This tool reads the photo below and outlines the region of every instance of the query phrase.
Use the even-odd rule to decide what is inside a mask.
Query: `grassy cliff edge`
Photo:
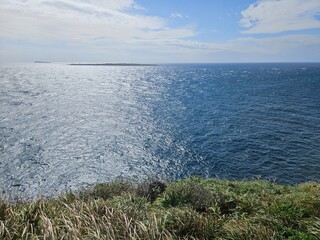
[[[157,182],[134,184],[130,181],[120,180],[109,183],[99,184],[89,189],[74,193],[68,193],[56,199],[40,199],[33,202],[27,202],[9,203],[0,197],[0,239],[147,239],[292,239],[320,239],[320,183],[303,183],[296,186],[281,185],[262,180],[244,181],[232,181],[192,177],[184,180],[172,182],[165,184]]]

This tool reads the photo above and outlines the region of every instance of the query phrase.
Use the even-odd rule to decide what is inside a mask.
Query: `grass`
[[[68,193],[56,199],[39,199],[33,202],[24,202],[10,203],[0,198],[0,239],[147,239],[292,239],[320,239],[320,183],[305,183],[295,186],[280,185],[265,181],[231,181],[193,177],[183,180],[165,184],[158,182],[134,184],[128,181],[120,180],[109,183],[99,184],[89,189],[74,193]]]

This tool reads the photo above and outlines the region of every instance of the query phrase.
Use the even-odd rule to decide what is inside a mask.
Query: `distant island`
[[[145,64],[129,63],[73,63],[68,65],[77,66],[158,66],[155,64]]]
[[[50,63],[52,62],[46,61],[34,61],[34,63]]]

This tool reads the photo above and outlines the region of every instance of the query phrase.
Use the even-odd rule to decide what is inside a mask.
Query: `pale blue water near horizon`
[[[89,184],[108,181],[120,176],[127,178],[139,178],[154,177],[179,179],[192,175],[230,179],[248,179],[259,177],[289,184],[320,180],[320,63],[257,63],[253,64],[200,64],[141,66],[71,66],[63,64],[7,64],[0,67],[0,188],[7,194],[25,197],[54,196],[65,191],[78,189]]]

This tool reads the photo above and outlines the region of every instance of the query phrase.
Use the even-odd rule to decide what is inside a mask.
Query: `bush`
[[[126,180],[119,179],[114,182],[106,183],[100,183],[94,186],[92,189],[84,190],[79,193],[80,198],[85,199],[93,198],[98,199],[96,198],[101,198],[105,200],[113,197],[114,196],[118,196],[124,193],[133,192],[135,191],[133,186],[132,183]]]
[[[159,201],[163,207],[167,208],[170,207],[176,207],[180,206],[181,207],[186,205],[190,207],[198,212],[206,212],[212,207],[216,205],[216,203],[220,201],[220,197],[203,184],[195,179],[186,179],[188,180],[173,183],[169,185],[165,192],[163,196]]]

